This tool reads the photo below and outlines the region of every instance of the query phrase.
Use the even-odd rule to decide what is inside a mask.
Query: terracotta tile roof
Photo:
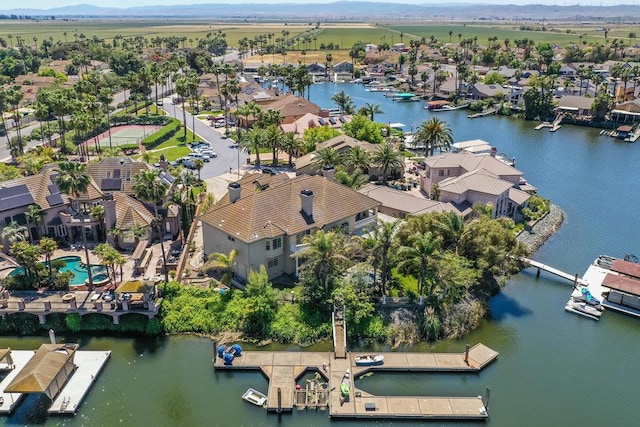
[[[128,194],[133,194],[134,176],[140,172],[149,169],[149,166],[143,162],[133,160],[127,157],[118,157],[116,158],[106,158],[98,162],[88,164],[87,169],[88,174],[92,177],[97,187],[103,191],[109,191],[118,190],[114,187],[116,183],[114,180],[120,180],[120,190]]]
[[[509,191],[509,199],[518,205],[522,205],[532,196],[528,193],[515,188],[511,188]]]
[[[428,167],[437,169],[442,168],[454,168],[458,167],[462,168],[464,172],[469,172],[478,169],[484,169],[498,176],[521,176],[524,174],[515,168],[511,167],[489,155],[475,155],[468,153],[448,153],[441,155],[429,157],[424,161]]]
[[[78,199],[81,200],[91,200],[100,199],[103,197],[103,193],[100,189],[98,185],[93,179],[91,179],[87,188],[87,192],[83,193],[80,193]]]
[[[566,95],[561,97],[558,101],[558,107],[568,109],[583,109],[590,110],[595,99],[596,98],[589,98],[582,96]]]
[[[296,118],[300,117],[307,113],[319,114],[321,110],[319,106],[303,98],[290,94],[276,97],[269,102],[265,103],[260,103],[263,107],[263,111],[270,110],[274,110],[279,111],[285,119],[283,120],[285,123],[293,121]]]
[[[378,207],[380,203],[375,200],[334,182],[319,176],[302,175],[294,178],[285,180],[276,175],[278,181],[264,190],[256,192],[252,189],[251,194],[240,198],[234,203],[229,203],[227,197],[223,203],[200,217],[202,221],[240,240],[248,243],[270,237],[285,235],[294,235],[305,230],[322,228],[326,225],[341,221],[362,212]],[[300,194],[302,190],[313,190],[313,223],[301,211]],[[248,181],[252,177],[247,177],[244,181]]]
[[[142,227],[149,226],[153,220],[153,214],[146,208],[144,204],[130,196],[125,194],[116,192],[113,195],[116,207],[116,222],[115,227],[121,229],[125,229],[134,225]]]
[[[387,186],[372,185],[368,185],[359,190],[359,193],[366,195],[380,202],[383,206],[407,213],[416,215],[428,212],[445,212],[452,211],[460,214],[460,212],[451,204],[414,196],[402,191],[393,189]]]
[[[273,175],[258,173],[252,173],[243,176],[240,180],[235,181],[241,185],[241,193],[240,197],[243,198],[249,196],[257,191],[263,191],[269,188],[273,188],[279,185],[284,184],[289,182],[289,177],[285,174],[279,174]],[[230,203],[229,197],[229,193],[227,193],[217,202],[216,206],[220,207]]]
[[[462,194],[469,191],[478,192],[498,196],[509,190],[513,185],[512,183],[501,179],[495,175],[485,170],[475,170],[457,177],[449,178],[444,180],[439,183],[439,187],[441,191],[457,194]]]

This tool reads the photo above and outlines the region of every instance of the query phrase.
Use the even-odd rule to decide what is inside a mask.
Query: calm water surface
[[[567,283],[546,275],[537,280],[532,270],[515,277],[491,303],[492,318],[463,340],[418,346],[408,350],[463,351],[465,343],[482,342],[501,352],[498,361],[477,375],[377,374],[357,382],[361,388],[375,394],[472,396],[484,394],[487,387],[491,388],[489,426],[637,426],[637,400],[640,375],[636,360],[640,350],[640,321],[607,311],[599,323],[563,311],[571,289]],[[258,373],[216,373],[211,366],[212,342],[192,337],[175,337],[153,341],[107,338],[81,339],[82,350],[112,350],[112,357],[75,418],[47,417],[41,401],[29,398],[12,417],[0,419],[10,425],[36,424],[81,426],[179,426],[216,425],[225,426],[327,426],[331,424],[360,425],[441,425],[436,423],[396,422],[331,422],[325,412],[296,412],[278,418],[242,401],[239,396],[250,386],[266,392],[268,382]],[[597,130],[567,126],[554,133],[533,130],[535,123],[494,116],[469,120],[464,111],[438,113],[452,127],[456,141],[481,137],[517,159],[517,166],[531,183],[565,211],[565,222],[557,234],[535,254],[535,258],[569,272],[583,273],[599,253],[617,256],[640,251],[636,212],[640,204],[640,192],[637,167],[640,162],[640,146],[599,136]],[[324,107],[334,107],[330,99],[336,91],[345,90],[360,108],[365,102],[379,103],[385,112],[375,118],[381,122],[405,122],[409,131],[431,116],[419,103],[394,103],[379,93],[367,93],[358,85],[323,84],[312,87],[311,100]],[[38,347],[43,339],[13,339],[2,337],[0,347],[31,349]],[[326,343],[307,350],[330,349]]]

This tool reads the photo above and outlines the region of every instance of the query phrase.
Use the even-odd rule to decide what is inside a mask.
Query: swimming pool
[[[80,286],[85,285],[85,282],[88,278],[88,272],[85,264],[81,262],[81,257],[77,256],[65,256],[52,259],[52,261],[62,260],[67,264],[63,267],[59,269],[60,272],[72,271],[75,275],[70,279],[69,286]],[[91,270],[94,278],[97,275],[108,276],[106,267],[103,265],[93,265]],[[24,270],[22,267],[18,267],[9,273],[9,276],[16,276],[23,274]],[[47,265],[44,262],[42,264]]]

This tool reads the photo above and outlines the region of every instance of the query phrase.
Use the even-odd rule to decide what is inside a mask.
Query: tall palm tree
[[[433,117],[427,121],[423,122],[414,137],[414,144],[424,143],[425,156],[429,155],[433,156],[435,148],[441,149],[441,151],[449,148],[453,142],[453,137],[452,132],[447,123],[436,117]]]
[[[158,212],[158,208],[162,203],[167,191],[167,185],[159,179],[160,170],[144,170],[134,176],[134,182],[133,189],[136,196],[139,200],[145,201],[153,204],[154,210],[154,221],[160,242],[163,264],[163,268],[165,279],[165,283],[169,281],[168,271],[166,265],[166,255],[164,245],[164,232],[163,227],[164,223],[164,219]]]
[[[272,152],[272,166],[277,168],[278,164],[278,152],[282,146],[283,134],[280,128],[276,125],[271,125],[265,130],[264,137],[264,142],[267,147],[271,148]]]
[[[185,106],[185,100],[189,93],[188,81],[185,76],[181,76],[176,79],[175,85],[177,94],[181,97],[182,103],[183,118],[184,132],[184,137],[186,142],[187,134],[187,122]]]
[[[368,175],[363,174],[360,169],[356,169],[351,173],[350,173],[340,166],[334,177],[335,181],[352,189],[357,190],[363,187],[367,183],[369,179]]]
[[[360,146],[356,144],[356,146],[350,148],[344,158],[344,165],[353,170],[358,170],[362,172],[366,172],[368,170],[371,159],[369,153]]]
[[[345,113],[349,114],[353,112],[353,102],[352,98],[348,95],[343,90],[333,95],[331,99],[339,108],[341,113]]]
[[[413,236],[411,246],[403,246],[399,249],[398,254],[400,261],[398,265],[398,269],[408,273],[417,274],[418,282],[418,291],[419,295],[423,295],[425,291],[429,272],[430,261],[432,257],[436,252],[440,246],[440,242],[436,239],[435,240],[430,232],[423,234],[418,234]],[[432,289],[428,289],[429,293]]]
[[[205,268],[210,268],[224,271],[220,281],[227,286],[231,287],[231,282],[233,275],[233,269],[235,264],[235,260],[237,256],[237,249],[232,249],[228,255],[221,253],[216,252],[209,255]]]
[[[264,130],[259,128],[253,128],[243,135],[242,139],[238,141],[239,147],[245,150],[250,153],[254,151],[256,155],[255,166],[259,168],[261,163],[260,158],[260,148],[264,147],[265,143],[264,134]]]
[[[342,163],[342,157],[340,153],[333,147],[325,147],[325,148],[318,150],[313,161],[313,165],[316,170],[319,171],[326,167],[333,166],[337,166]]]
[[[102,105],[103,110],[106,116],[107,125],[109,140],[109,148],[112,149],[111,125],[110,118],[111,104],[114,98],[112,90],[108,88],[101,88],[98,94],[98,100]]]
[[[56,179],[56,183],[61,192],[71,196],[75,199],[78,199],[81,193],[86,193],[88,187],[90,183],[90,178],[86,169],[86,164],[68,161],[58,162],[58,169],[59,173]],[[93,290],[93,281],[91,264],[87,244],[85,228],[81,225],[81,233],[84,247],[89,284],[89,291]]]
[[[96,205],[90,210],[90,215],[100,222],[100,226],[99,239],[101,241],[106,241],[106,234],[105,213],[105,209],[103,205]]]
[[[384,112],[380,109],[380,104],[374,104],[367,102],[364,107],[362,107],[363,112],[368,116],[371,121],[374,121],[375,115],[375,114],[382,113]]]
[[[363,249],[369,254],[370,262],[374,270],[374,282],[377,282],[377,272],[379,268],[380,273],[381,291],[384,296],[386,293],[386,285],[389,278],[391,270],[389,260],[389,255],[394,244],[395,240],[395,234],[399,221],[381,222],[368,234],[362,242]]]
[[[44,237],[40,240],[39,245],[45,257],[46,264],[48,265],[49,277],[52,277],[52,272],[51,257],[55,251],[58,247],[57,242],[53,239],[48,237]]]
[[[299,150],[300,146],[300,140],[296,138],[295,133],[293,132],[288,132],[284,134],[282,141],[282,148],[288,155],[288,165],[291,169],[292,165],[292,158],[294,154]]]
[[[388,175],[391,171],[402,170],[404,166],[404,162],[402,153],[389,144],[383,144],[380,148],[372,157],[372,162],[383,170],[383,185],[387,184]]]
[[[26,216],[28,222],[35,225],[36,233],[34,236],[31,236],[31,241],[39,239],[39,232],[40,228],[39,224],[44,214],[40,206],[36,204],[34,204],[27,207]]]

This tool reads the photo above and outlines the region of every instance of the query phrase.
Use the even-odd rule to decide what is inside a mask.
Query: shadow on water
[[[133,347],[137,355],[138,354],[149,354],[151,355],[157,353],[167,345],[168,337],[146,337],[142,338],[138,337],[133,342]]]
[[[30,394],[25,397],[12,415],[5,419],[5,425],[23,425],[44,424],[48,418],[48,414],[47,410],[50,406],[52,402],[45,394]]]
[[[518,318],[532,314],[531,310],[523,306],[515,299],[506,295],[507,294],[501,292],[492,299],[490,311],[491,319],[499,321],[505,320],[508,317],[514,317]]]

